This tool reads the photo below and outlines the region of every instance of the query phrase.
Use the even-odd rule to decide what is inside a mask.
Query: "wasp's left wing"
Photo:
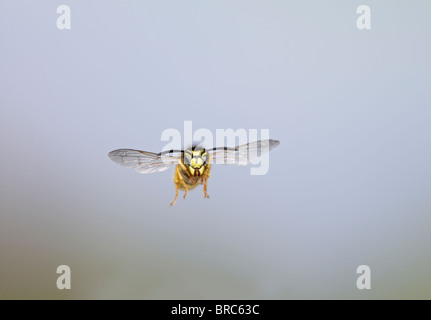
[[[161,172],[166,170],[172,165],[177,164],[181,156],[182,151],[171,150],[159,153],[158,154],[139,150],[129,149],[116,149],[118,150],[111,151],[108,155],[113,161],[125,167],[133,168],[139,173],[144,174],[156,172]]]
[[[268,140],[261,140],[254,142],[234,147],[236,148],[222,147],[218,147],[211,150],[209,152],[211,155],[211,162],[217,164],[240,165],[248,165],[252,159],[258,158],[263,154],[268,152],[280,144],[280,142],[276,140],[266,139]]]

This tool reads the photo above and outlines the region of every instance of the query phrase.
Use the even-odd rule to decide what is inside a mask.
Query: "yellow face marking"
[[[205,168],[203,165],[199,170],[199,171],[200,174],[198,175],[202,176]]]
[[[192,176],[196,175],[195,174],[195,169],[189,166],[188,168]]]

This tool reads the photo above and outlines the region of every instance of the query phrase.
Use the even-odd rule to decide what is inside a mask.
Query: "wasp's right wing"
[[[172,150],[163,152],[158,154],[149,152],[131,149],[116,149],[118,150],[111,151],[108,155],[113,161],[125,167],[133,168],[139,173],[144,174],[156,172],[161,172],[166,170],[172,165],[177,164],[181,157],[182,151],[178,151]]]
[[[261,156],[261,155],[270,151],[274,148],[278,146],[280,142],[276,140],[266,139],[268,140],[261,140],[246,144],[241,145],[234,148],[224,147],[220,147],[210,150],[211,156],[211,162],[217,164],[240,165],[248,165],[252,160]]]

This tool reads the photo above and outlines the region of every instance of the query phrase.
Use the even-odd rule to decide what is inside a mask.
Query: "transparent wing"
[[[211,163],[219,164],[240,165],[248,165],[252,159],[258,158],[263,154],[268,152],[279,145],[281,143],[276,140],[267,139],[269,140],[261,140],[254,142],[238,146],[234,148],[222,147],[215,148],[208,152],[212,153],[211,159]]]
[[[131,149],[116,149],[118,150],[111,151],[108,155],[114,162],[128,168],[133,168],[139,173],[144,174],[156,172],[161,172],[166,170],[172,165],[177,164],[179,159],[181,159],[181,155],[182,151],[178,151],[172,150],[163,152],[158,154],[149,152]]]

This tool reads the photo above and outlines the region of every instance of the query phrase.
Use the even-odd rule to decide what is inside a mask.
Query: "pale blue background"
[[[418,298],[431,298],[431,178],[430,1],[99,1],[20,1],[4,0],[0,2],[0,298],[144,298],[159,299]],[[248,168],[215,166],[209,184],[209,200],[203,198],[200,190],[191,192],[187,200],[179,199],[175,207],[168,207],[174,196],[173,171],[143,176],[114,164],[106,155],[110,150],[128,147],[158,152],[164,145],[159,136],[167,127],[182,130],[184,120],[192,120],[194,129],[203,128],[268,128],[272,137],[282,142],[271,154],[270,171],[266,176],[251,176]],[[356,268],[363,263],[372,267],[372,290],[360,292],[356,287]],[[63,263],[72,268],[72,290],[63,292],[56,289],[56,268]],[[363,4],[371,6],[372,30],[361,31],[356,28],[356,7]],[[72,11],[72,30],[56,30],[57,5],[68,4]]]

